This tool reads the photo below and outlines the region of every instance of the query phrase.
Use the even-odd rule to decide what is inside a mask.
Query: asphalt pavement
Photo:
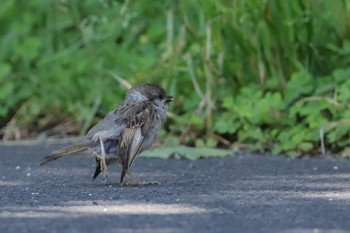
[[[133,174],[142,180],[152,184],[137,186],[122,186],[118,184],[120,170],[118,166],[109,167],[109,179],[104,183],[102,177],[92,181],[95,163],[93,158],[86,156],[78,156],[63,158],[43,166],[39,166],[39,160],[47,153],[63,145],[0,145],[0,233],[41,232],[148,232],[152,233],[163,232],[287,232],[315,233],[324,232],[350,232],[350,161],[343,159],[335,159],[330,157],[291,159],[273,156],[242,154],[221,158],[212,158],[193,161],[188,160],[137,158],[132,169]]]

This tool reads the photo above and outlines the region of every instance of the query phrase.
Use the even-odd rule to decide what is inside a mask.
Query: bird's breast
[[[148,131],[145,133],[145,137],[140,149],[140,153],[151,146],[155,140],[156,137],[165,120],[165,119],[162,115],[157,112],[154,115],[154,117],[152,117],[149,123]]]

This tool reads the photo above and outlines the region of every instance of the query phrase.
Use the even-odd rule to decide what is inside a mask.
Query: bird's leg
[[[106,161],[106,154],[104,146],[104,143],[101,137],[99,137],[100,144],[101,150],[101,155],[99,157],[100,159],[100,163],[101,171],[103,171],[105,176],[105,182],[107,179],[108,173]]]
[[[125,169],[122,167],[121,177],[120,180],[120,184],[121,186],[125,185],[132,186],[149,185],[153,185],[155,184],[159,185],[162,183],[155,181],[151,181],[153,182],[147,181],[142,181],[133,175],[129,170]],[[131,179],[123,183],[123,180],[125,176],[125,174],[129,176]]]
[[[124,184],[123,181],[126,173],[131,179],[131,181],[126,181],[125,184],[128,185],[138,185],[140,184],[139,180],[130,173],[129,170],[128,170],[123,167],[122,168],[120,180],[120,184],[122,185]]]
[[[126,171],[124,167],[122,165],[122,169],[120,179],[120,183],[121,187],[123,184],[123,180],[125,176]]]
[[[101,172],[102,171],[104,172],[105,176],[104,182],[108,181],[107,180],[107,164],[103,158],[104,157],[96,152],[93,152],[93,154],[96,158],[96,162],[99,164],[96,166],[95,174],[94,172],[93,180],[95,180],[95,179]]]

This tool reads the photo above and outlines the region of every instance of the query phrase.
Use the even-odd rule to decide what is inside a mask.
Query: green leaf
[[[0,63],[0,81],[3,80],[4,80],[5,76],[6,76],[10,73],[11,69],[11,66],[9,64],[5,63]]]
[[[14,92],[14,85],[15,84],[11,83],[8,82],[0,86],[0,100],[5,100],[8,96]]]
[[[310,151],[313,147],[313,144],[309,142],[303,142],[299,144],[298,145],[298,149],[302,151],[302,152],[306,152]]]

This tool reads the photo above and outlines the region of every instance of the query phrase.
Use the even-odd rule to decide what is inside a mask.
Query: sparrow
[[[123,179],[127,173],[132,179],[136,179],[129,171],[137,155],[141,153],[152,145],[159,131],[165,122],[168,105],[174,98],[168,95],[160,85],[148,83],[133,87],[128,92],[124,100],[119,106],[109,113],[93,127],[88,132],[81,143],[75,144],[53,152],[42,159],[40,164],[42,165],[67,155],[75,154],[86,150],[92,154],[96,159],[97,164],[93,177],[93,181],[102,171],[107,179],[108,173],[107,166],[114,163],[119,163],[121,167],[120,184],[123,184]]]

